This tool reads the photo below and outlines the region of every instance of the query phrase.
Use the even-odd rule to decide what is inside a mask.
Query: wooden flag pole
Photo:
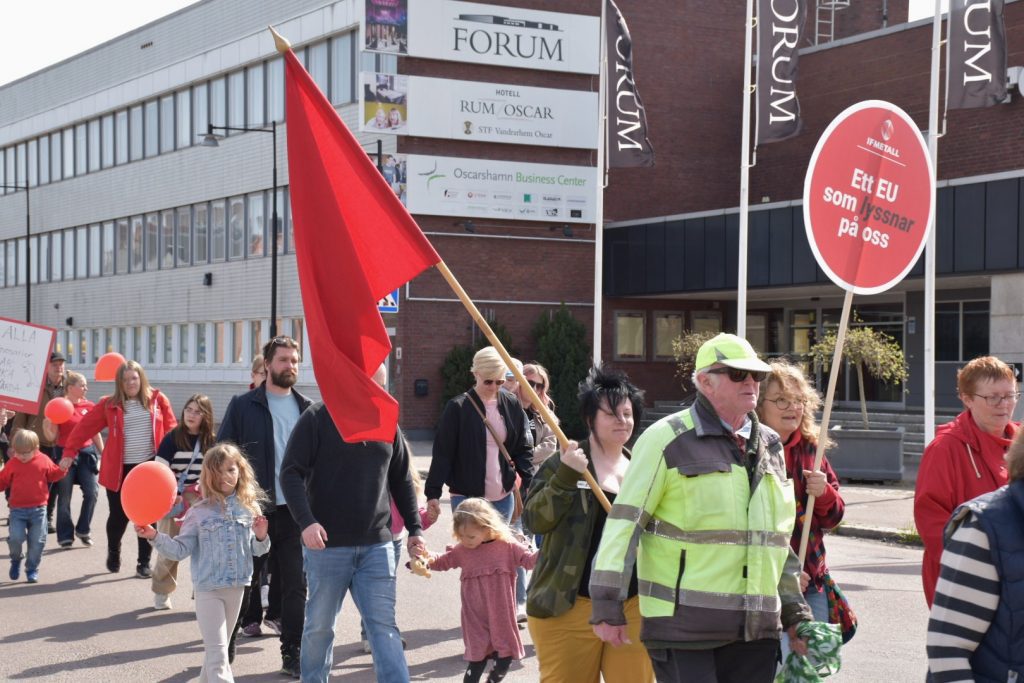
[[[852,305],[853,291],[847,290],[843,305],[832,362],[821,422],[813,471],[820,471],[823,460],[834,394]],[[799,567],[802,572],[804,567],[815,501],[815,496],[809,495],[806,504],[799,548]]]
[[[518,381],[520,386],[528,394],[531,403],[541,415],[545,423],[554,431],[562,450],[567,449],[569,440],[561,430],[554,416],[539,398],[539,397],[513,362],[509,354],[453,274],[442,259],[436,266],[476,323],[497,351]],[[589,470],[584,469],[583,476],[605,511],[610,512],[612,506]]]

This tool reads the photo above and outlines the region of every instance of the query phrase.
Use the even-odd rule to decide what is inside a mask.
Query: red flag
[[[441,259],[372,162],[291,50],[285,54],[288,157],[297,264],[314,373],[327,408],[346,443],[367,440],[393,441],[397,427],[398,403],[370,378],[390,352],[391,345],[376,304],[380,299]]]

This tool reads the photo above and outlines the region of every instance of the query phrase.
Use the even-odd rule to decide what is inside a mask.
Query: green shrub
[[[461,345],[453,347],[446,356],[441,369],[442,379],[442,387],[441,402],[442,408],[452,398],[461,394],[473,386],[474,382],[471,372],[472,361],[474,354],[482,348],[492,344],[481,332],[473,345]],[[491,321],[490,325],[495,334],[512,356],[516,356],[510,341],[510,335],[505,327],[496,321]]]
[[[549,370],[551,384],[548,393],[555,403],[562,430],[570,438],[583,438],[588,432],[579,414],[579,406],[577,398],[578,385],[585,377],[591,365],[591,350],[585,324],[575,319],[563,303],[557,310],[545,312],[536,323],[533,332],[537,350],[537,360]]]
[[[676,361],[676,375],[679,379],[682,387],[687,394],[695,393],[696,389],[692,384],[692,377],[695,367],[695,361],[698,350],[704,343],[718,334],[711,331],[684,331],[680,336],[675,338],[672,342],[673,353]]]

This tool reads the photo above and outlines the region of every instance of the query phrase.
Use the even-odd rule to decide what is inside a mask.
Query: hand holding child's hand
[[[439,500],[435,499],[431,499],[427,501],[427,511],[428,515],[432,516],[433,522],[437,522],[436,521],[439,517],[441,512],[441,508]]]
[[[582,473],[586,470],[588,460],[582,449],[578,448],[578,442],[570,440],[567,448],[561,453],[561,462],[577,472]]]
[[[135,532],[141,537],[148,540],[154,540],[157,534],[156,529],[150,525],[143,526],[139,525],[134,525]]]
[[[59,467],[65,472],[67,472],[72,464],[74,463],[74,459],[65,457],[59,461]]]
[[[267,536],[269,524],[267,518],[261,515],[254,519],[253,524],[253,529],[255,536],[258,541],[263,541]]]

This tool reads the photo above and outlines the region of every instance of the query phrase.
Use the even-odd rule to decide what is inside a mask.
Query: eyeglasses
[[[783,397],[779,397],[775,399],[765,399],[766,402],[772,403],[780,410],[786,410],[793,406],[802,407],[805,405],[805,401],[801,399],[797,400],[793,400]]]
[[[485,379],[482,383],[486,386],[496,385],[500,386],[504,384],[506,380],[504,379]]]
[[[973,396],[984,399],[989,406],[993,407],[997,407],[1004,402],[1011,403],[1017,402],[1021,395],[1020,391],[1005,395],[991,395],[987,396],[978,394],[972,394]]]
[[[531,380],[527,380],[527,382],[530,386],[532,388],[536,391],[542,391],[546,388],[546,384],[542,382],[535,382]]]
[[[768,373],[763,371],[750,371],[727,367],[707,369],[707,373],[716,374],[727,375],[730,380],[735,383],[744,382],[748,375],[756,382],[760,383],[766,378]]]

